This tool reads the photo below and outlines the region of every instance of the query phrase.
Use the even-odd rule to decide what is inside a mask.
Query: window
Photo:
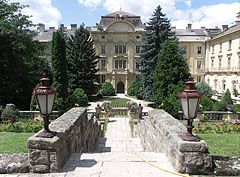
[[[212,47],[212,54],[214,54],[214,44]]]
[[[233,90],[237,88],[237,84],[236,81],[233,81]]]
[[[115,60],[115,68],[117,69],[120,68],[118,69],[126,68],[126,60]]]
[[[123,60],[123,68],[126,68],[126,60]]]
[[[122,65],[123,61],[121,60],[119,60],[119,68],[122,68]]]
[[[136,53],[140,53],[140,46],[136,46]]]
[[[105,60],[101,60],[101,69],[106,69],[106,61]]]
[[[105,45],[102,45],[101,48],[101,53],[105,53]]]
[[[197,61],[197,69],[201,69],[201,61]]]
[[[219,58],[219,70],[221,68],[222,62],[222,58]]]
[[[118,66],[118,60],[115,60],[115,67],[117,70]]]
[[[232,67],[231,66],[231,57],[229,55],[228,60],[228,68]]]
[[[140,64],[139,61],[136,60],[136,69],[139,69],[140,68]]]
[[[185,45],[183,48],[183,54],[186,54],[186,51],[187,47]]]
[[[220,54],[222,51],[222,43],[220,43],[219,50]]]
[[[229,40],[228,46],[228,50],[231,50],[232,44],[232,40]]]
[[[226,81],[224,79],[222,87],[224,91],[225,89],[226,91]]]
[[[101,75],[101,82],[104,83],[105,81],[105,75]]]
[[[197,82],[201,82],[201,76],[197,76]]]
[[[214,57],[212,57],[211,60],[211,68],[214,69]]]
[[[197,53],[199,54],[203,53],[201,51],[201,49],[202,51],[201,46],[199,46],[198,49]]]
[[[120,46],[115,46],[115,53],[126,53],[126,46],[124,45],[118,45]]]
[[[214,81],[214,87],[216,91],[217,89],[217,80]]]

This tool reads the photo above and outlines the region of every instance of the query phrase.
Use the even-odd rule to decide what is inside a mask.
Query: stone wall
[[[179,136],[186,133],[186,127],[181,123],[163,110],[152,110],[154,111],[149,111],[149,115],[145,119],[134,125],[134,134],[141,139],[143,147],[145,151],[154,152],[160,152],[165,153],[168,158],[177,172],[181,173],[194,174],[210,174],[213,170],[213,165],[212,158],[208,151],[208,148],[204,140],[199,141],[201,142],[193,142],[183,141]]]
[[[94,150],[96,141],[99,136],[102,136],[102,132],[100,123],[94,118],[87,116],[87,111],[83,108],[73,108],[67,112],[50,124],[50,130],[57,132],[57,135],[52,138],[46,138],[36,137],[37,133],[28,139],[28,154],[30,166],[30,172],[37,173],[59,172],[71,155],[72,153],[81,152],[89,152]]]

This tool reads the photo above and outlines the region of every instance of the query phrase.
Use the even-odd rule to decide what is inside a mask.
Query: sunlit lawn
[[[4,132],[0,132],[0,154],[7,153],[11,154],[12,153],[26,153],[28,152],[27,145],[27,139],[33,135],[35,133],[20,133]]]

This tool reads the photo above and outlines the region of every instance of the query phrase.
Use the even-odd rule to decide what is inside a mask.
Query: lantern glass
[[[50,114],[52,111],[54,101],[55,95],[56,94],[51,94],[49,95],[48,96],[48,112],[46,113]]]
[[[189,116],[190,118],[194,118],[195,116],[195,115],[197,108],[198,98],[189,98]]]
[[[38,105],[40,110],[43,115],[45,115],[47,112],[46,106],[48,105],[46,105],[47,101],[46,103],[47,95],[36,95],[38,100],[39,105]]]
[[[185,98],[180,98],[183,112],[185,118],[188,118],[188,108],[187,99]]]

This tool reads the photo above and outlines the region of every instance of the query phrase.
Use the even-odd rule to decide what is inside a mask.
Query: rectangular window
[[[106,67],[106,61],[105,60],[101,60],[101,69],[105,69]]]
[[[220,54],[222,51],[222,43],[220,43],[219,50]]]
[[[140,46],[136,46],[136,53],[140,53]]]
[[[232,44],[232,40],[229,40],[228,46],[228,50],[231,50]]]
[[[219,58],[219,70],[221,68],[222,60],[223,59]]]
[[[214,85],[216,91],[217,89],[217,80],[215,80]]]
[[[123,68],[126,68],[126,60],[123,60]]]
[[[228,57],[228,68],[232,67],[231,66],[231,57]]]
[[[201,46],[199,46],[198,49],[197,53],[199,54],[203,53],[201,51]]]
[[[118,66],[118,60],[115,60],[115,67],[117,70]]]
[[[122,68],[122,64],[123,64],[122,60],[119,60],[119,68]]]
[[[140,67],[139,61],[136,60],[136,69],[139,69]]]
[[[126,53],[126,46],[124,44],[123,49],[123,53]]]
[[[115,53],[119,53],[118,50],[118,46],[115,46]]]
[[[101,48],[101,53],[105,53],[105,45],[102,45]]]
[[[118,49],[119,53],[122,53],[122,46],[118,46],[119,48]]]
[[[197,69],[201,69],[201,61],[197,61]]]
[[[214,54],[214,44],[212,47],[212,54]]]
[[[197,82],[201,82],[201,76],[197,76]]]
[[[187,47],[185,45],[183,48],[183,54],[186,54],[186,51]]]
[[[105,75],[101,75],[101,82],[104,83],[105,81]]]

